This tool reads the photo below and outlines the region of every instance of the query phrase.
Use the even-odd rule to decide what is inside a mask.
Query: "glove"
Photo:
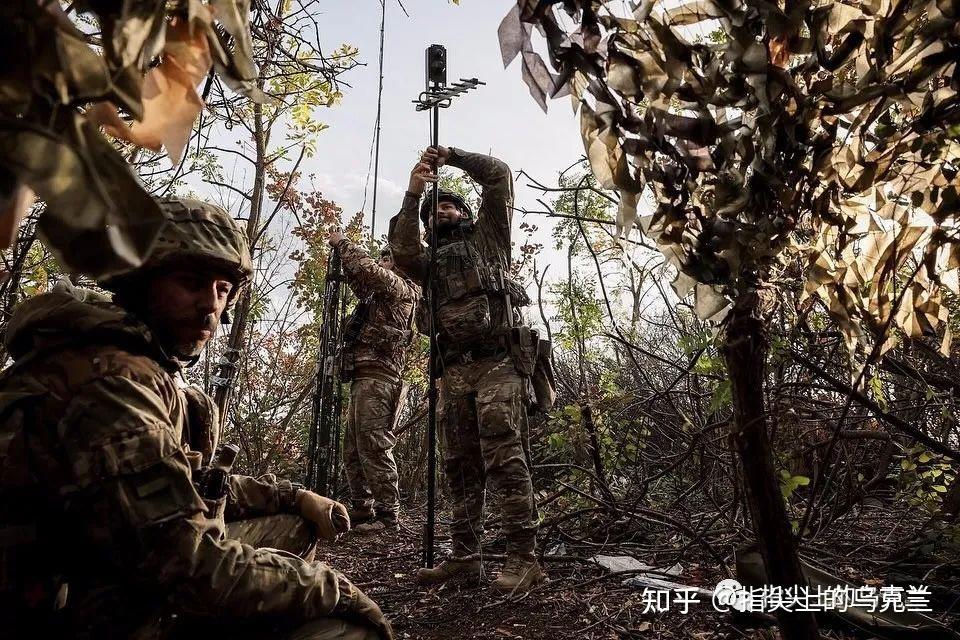
[[[345,533],[350,530],[351,525],[346,507],[342,504],[336,501],[307,490],[300,490],[295,499],[295,505],[300,515],[307,520],[313,522],[321,539],[328,542],[334,542],[338,535]]]
[[[355,624],[374,629],[381,640],[395,640],[391,625],[377,604],[364,593],[350,582],[345,576],[339,574],[338,579],[340,594],[338,602],[333,612],[334,616]]]

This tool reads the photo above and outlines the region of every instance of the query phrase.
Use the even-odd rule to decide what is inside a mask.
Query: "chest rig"
[[[521,285],[512,280],[504,269],[485,258],[476,246],[471,228],[454,230],[454,236],[437,248],[437,319],[440,342],[448,347],[488,343],[507,333],[513,324],[513,309],[530,303]]]

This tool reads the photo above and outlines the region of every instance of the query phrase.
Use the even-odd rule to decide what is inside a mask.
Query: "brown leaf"
[[[521,51],[531,50],[530,36],[533,28],[528,24],[520,21],[520,9],[519,5],[514,5],[511,10],[504,18],[498,28],[498,35],[504,69],[508,66]]]
[[[144,190],[130,168],[113,147],[81,115],[68,113],[56,124],[59,135],[22,120],[0,120],[0,165],[9,168],[19,180],[34,190],[48,206],[38,223],[38,234],[65,268],[97,277],[138,266],[150,249],[163,222],[163,217],[155,201]]]
[[[92,122],[103,125],[106,132],[113,136],[142,147],[157,151],[164,146],[174,167],[179,163],[194,123],[204,104],[195,89],[207,74],[212,64],[205,32],[183,18],[174,18],[169,25],[163,59],[160,65],[150,70],[144,80],[143,91],[144,117],[128,128],[110,103],[99,103],[88,111]]]

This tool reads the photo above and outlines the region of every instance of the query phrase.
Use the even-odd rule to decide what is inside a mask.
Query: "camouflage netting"
[[[0,234],[9,246],[18,224],[33,202],[34,192],[46,205],[37,227],[44,242],[65,267],[97,278],[139,265],[151,247],[164,220],[160,211],[116,148],[98,131],[101,124],[113,136],[156,151],[163,145],[174,162],[178,160],[203,103],[195,89],[212,66],[229,87],[260,100],[248,23],[250,0],[82,0],[71,4],[76,15],[68,16],[57,0],[13,0],[0,4],[0,55],[6,62],[0,71]],[[94,23],[99,33],[84,33],[76,26]],[[118,113],[118,109],[136,121],[131,128]]]
[[[592,170],[603,187],[621,192],[619,228],[627,234],[635,222],[638,200],[651,202],[651,212],[638,222],[680,274],[673,285],[680,296],[695,292],[697,313],[706,318],[722,318],[731,302],[772,281],[799,275],[783,269],[791,258],[802,257],[807,266],[805,295],[821,295],[853,348],[896,324],[911,336],[935,334],[948,316],[940,298],[943,287],[960,294],[960,249],[957,183],[960,125],[957,90],[960,85],[960,3],[955,0],[867,0],[829,1],[695,0],[691,2],[551,1],[519,0],[499,29],[505,65],[521,54],[524,79],[544,109],[547,96],[569,92],[579,112],[584,143]],[[535,27],[545,38],[555,75],[535,51],[531,40]],[[943,337],[943,349],[950,349],[949,329]]]

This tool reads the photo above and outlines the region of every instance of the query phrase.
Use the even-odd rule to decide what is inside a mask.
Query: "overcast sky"
[[[496,30],[515,0],[462,0],[460,7],[441,0],[402,0],[410,16],[406,18],[398,0],[387,0],[380,172],[376,227],[377,236],[386,232],[387,221],[398,209],[416,154],[429,143],[428,115],[415,111],[412,102],[424,86],[424,49],[432,43],[443,44],[448,50],[448,81],[475,76],[488,84],[456,100],[451,108],[441,112],[440,144],[491,153],[507,162],[515,172],[521,168],[548,184],[555,182],[557,174],[583,154],[578,125],[568,97],[550,102],[548,115],[541,110],[522,81],[519,60],[503,69]],[[327,51],[344,42],[358,46],[361,61],[367,64],[346,74],[343,103],[317,115],[331,127],[320,136],[317,155],[305,164],[306,173],[316,174],[316,186],[350,213],[362,209],[377,101],[380,2],[376,0],[327,1],[320,16],[322,44]],[[517,184],[517,207],[539,208],[534,199],[536,193],[524,188],[521,180]],[[546,245],[548,221],[539,215],[533,222],[543,228],[542,239]],[[372,200],[372,177],[367,199],[365,222],[369,225]]]

